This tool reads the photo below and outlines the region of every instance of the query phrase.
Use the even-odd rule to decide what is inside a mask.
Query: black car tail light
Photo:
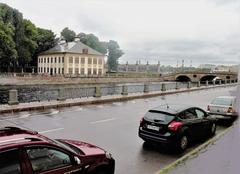
[[[207,111],[210,111],[210,106],[208,104],[207,109]]]
[[[231,107],[229,107],[227,111],[228,113],[232,113],[233,112],[233,108]]]
[[[182,122],[174,121],[173,121],[168,125],[168,129],[172,131],[177,131],[179,128],[180,127],[184,124]]]
[[[140,120],[140,126],[142,126],[143,122],[143,116]]]

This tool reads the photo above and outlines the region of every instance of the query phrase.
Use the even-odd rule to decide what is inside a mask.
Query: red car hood
[[[105,154],[105,151],[102,149],[94,145],[88,143],[75,140],[66,140],[61,139],[60,141],[62,141],[69,144],[74,146],[79,149],[86,155],[100,155]]]

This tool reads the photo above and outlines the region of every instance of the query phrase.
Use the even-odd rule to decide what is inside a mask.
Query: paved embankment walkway
[[[51,108],[66,107],[80,105],[103,103],[128,100],[140,98],[152,97],[162,95],[166,95],[178,93],[194,91],[198,90],[202,90],[214,88],[225,87],[234,86],[237,84],[228,84],[226,85],[205,86],[203,87],[196,87],[188,89],[181,89],[175,90],[161,91],[145,93],[134,93],[126,95],[113,95],[98,97],[79,98],[73,99],[69,99],[62,101],[47,101],[37,102],[25,103],[21,103],[17,105],[0,105],[0,113],[7,113],[24,111],[33,110],[41,110]]]

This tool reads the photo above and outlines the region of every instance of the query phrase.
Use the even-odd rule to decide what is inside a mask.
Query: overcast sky
[[[76,32],[94,33],[102,40],[116,40],[125,53],[120,60],[121,63],[128,61],[133,64],[138,60],[145,64],[147,60],[151,63],[157,63],[158,59],[163,64],[170,64],[176,67],[177,59],[180,63],[183,58],[187,67],[192,60],[193,65],[197,65],[206,63],[221,64],[238,64],[240,59],[240,0],[1,0],[6,3],[22,12],[25,18],[30,19],[33,23],[39,27],[50,29],[58,35],[64,27],[68,27]]]

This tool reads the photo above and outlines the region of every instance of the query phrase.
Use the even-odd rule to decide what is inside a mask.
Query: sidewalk
[[[123,101],[140,98],[155,97],[155,96],[166,95],[174,94],[178,93],[195,91],[208,89],[215,88],[225,87],[236,86],[236,84],[229,84],[225,85],[221,85],[196,87],[188,89],[189,88],[175,90],[159,91],[144,93],[130,93],[127,95],[111,95],[99,97],[88,97],[72,99],[68,99],[63,101],[59,101],[55,100],[51,101],[33,102],[29,103],[21,103],[17,105],[10,105],[6,104],[4,105],[0,105],[0,113],[8,113],[24,111],[35,110],[42,110],[51,108],[66,107],[81,105],[94,104],[112,102]]]
[[[225,130],[221,135],[217,135],[199,147],[199,149],[195,149],[195,152],[190,152],[184,156],[180,159],[166,167],[158,172],[158,174],[239,174],[240,166],[239,160],[240,156],[240,123],[238,119],[232,127]],[[237,96],[237,102],[239,106],[240,94],[240,85],[235,92],[231,93]]]

